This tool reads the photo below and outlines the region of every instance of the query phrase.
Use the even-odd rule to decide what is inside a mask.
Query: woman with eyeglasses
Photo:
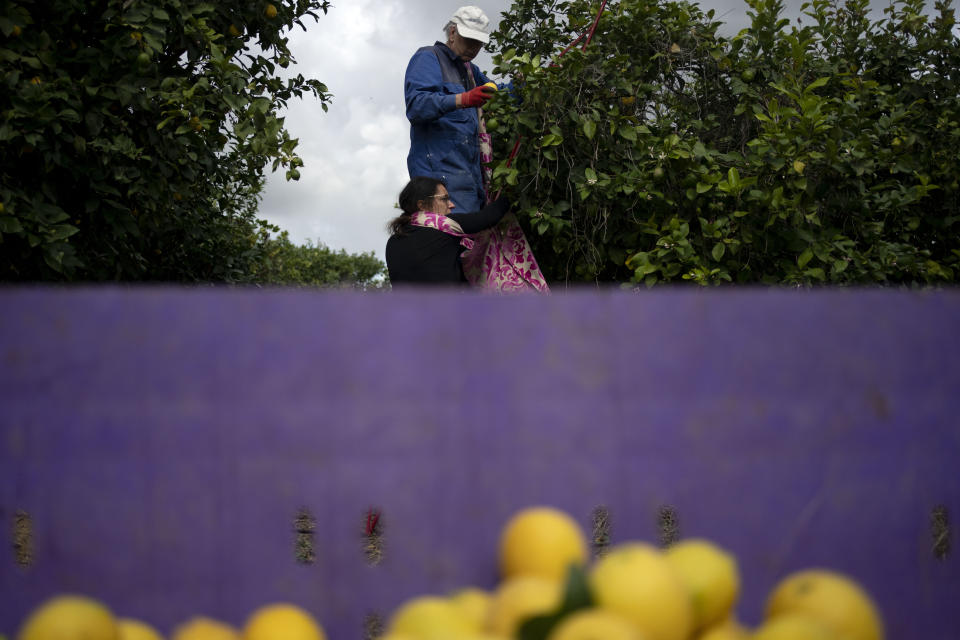
[[[420,176],[412,178],[399,194],[399,203],[402,213],[387,225],[391,235],[386,246],[386,261],[392,285],[428,284],[469,285],[459,256],[473,244],[469,236],[496,225],[510,208],[510,201],[503,196],[477,212],[450,213],[455,208],[442,181],[434,178]]]

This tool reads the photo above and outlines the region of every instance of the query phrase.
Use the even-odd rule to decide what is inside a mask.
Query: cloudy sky
[[[457,8],[469,2],[426,0],[334,0],[335,4],[317,23],[306,22],[307,32],[297,29],[289,35],[297,64],[289,69],[324,82],[335,96],[327,114],[313,98],[291,103],[285,119],[292,136],[300,139],[299,152],[304,161],[299,182],[286,182],[282,172],[268,175],[260,215],[290,233],[291,239],[301,245],[309,240],[352,253],[371,252],[383,260],[387,221],[397,213],[393,207],[398,193],[408,179],[405,160],[409,145],[409,126],[404,114],[403,79],[407,62],[416,49],[443,38],[442,27]],[[705,0],[699,4],[704,9],[713,7],[731,34],[746,25],[746,4],[739,0]],[[486,0],[476,3],[487,13],[495,29],[501,13],[509,8],[511,0]],[[490,55],[483,52],[475,61],[484,72],[492,69]],[[802,0],[785,0],[795,15]]]

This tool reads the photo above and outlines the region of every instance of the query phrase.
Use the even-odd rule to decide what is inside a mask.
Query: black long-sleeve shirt
[[[386,246],[386,261],[391,284],[444,284],[463,285],[467,283],[460,258],[463,248],[458,237],[449,235],[436,229],[407,225],[401,234],[391,235]],[[509,209],[510,203],[507,198],[500,198],[476,213],[453,213],[446,216],[460,224],[465,233],[473,234],[496,225]]]

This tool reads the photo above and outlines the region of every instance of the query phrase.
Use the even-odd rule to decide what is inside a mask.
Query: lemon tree
[[[284,32],[316,19],[330,7],[326,0],[277,3],[268,13],[265,1],[211,2],[200,0],[161,0],[142,2],[51,0],[44,2],[9,1],[0,4],[0,57],[4,62],[0,83],[0,280],[102,280],[245,281],[264,253],[256,210],[266,168],[285,168],[288,179],[298,178],[297,140],[290,136],[279,113],[291,100],[314,96],[326,110],[331,95],[321,81],[298,74],[282,77],[280,71],[295,61]]]
[[[782,0],[747,0],[752,25],[738,34],[724,36],[713,11],[679,0],[610,0],[586,49],[585,37],[560,57],[565,47],[587,33],[597,15],[598,3],[587,0],[515,0],[492,37],[496,73],[513,78],[520,101],[498,93],[484,110],[495,142],[494,181],[523,187],[515,206],[544,274],[554,282],[615,281],[653,286],[658,283],[768,283],[772,284],[953,283],[960,275],[960,184],[960,45],[950,4],[929,7],[921,0],[898,0],[874,20],[867,0],[838,3],[814,0],[806,6],[802,23],[784,20]],[[508,156],[519,139],[519,153],[508,167]]]

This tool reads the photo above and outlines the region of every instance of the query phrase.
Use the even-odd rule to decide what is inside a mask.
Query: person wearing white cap
[[[443,181],[457,210],[463,212],[477,212],[486,204],[483,160],[489,157],[489,138],[484,132],[481,108],[496,90],[486,85],[490,81],[471,61],[489,40],[489,20],[482,10],[475,6],[465,6],[458,9],[443,28],[447,41],[420,48],[411,59],[405,72],[404,91],[407,117],[411,124],[410,134],[411,144],[407,162],[410,177],[429,176]]]

